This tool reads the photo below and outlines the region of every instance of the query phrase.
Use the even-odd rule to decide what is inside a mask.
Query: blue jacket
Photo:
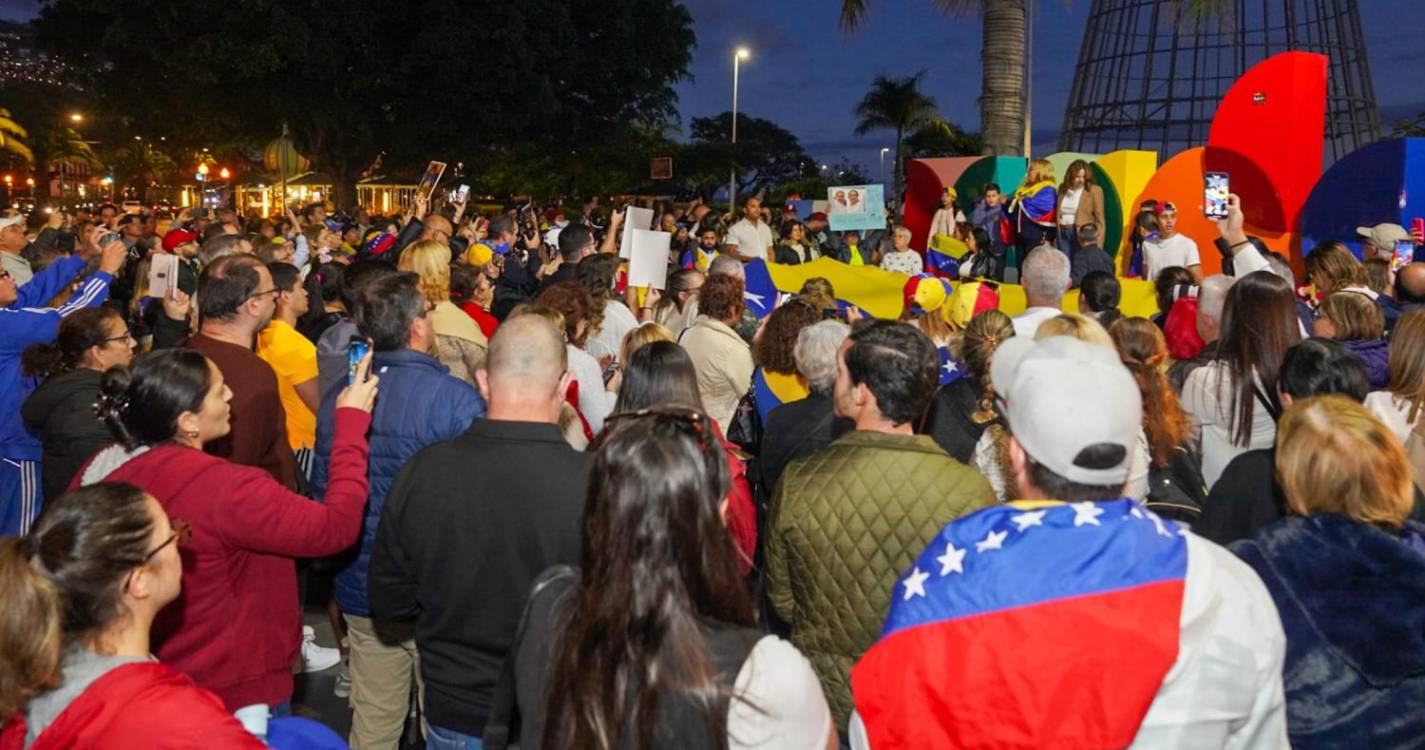
[[[1320,514],[1304,518],[1287,518],[1259,530],[1252,539],[1233,543],[1229,548],[1257,572],[1274,600],[1288,641],[1283,671],[1288,727],[1292,748],[1418,748],[1425,728],[1425,626],[1425,526],[1408,520],[1402,531],[1392,534],[1338,515]]]
[[[349,552],[335,578],[334,595],[343,613],[371,617],[367,593],[367,571],[386,494],[403,464],[422,448],[463,435],[474,420],[485,415],[485,403],[479,394],[466,383],[448,374],[447,368],[429,355],[406,349],[374,353],[373,370],[381,379],[368,437],[369,451],[368,469],[369,497],[364,513],[363,528],[356,547]],[[335,400],[343,388],[332,388],[324,395],[318,413],[317,440],[311,485],[313,497],[323,499],[334,432]]]
[[[37,385],[36,379],[22,377],[20,370],[21,354],[31,344],[52,342],[56,337],[62,317],[82,308],[101,305],[107,298],[112,277],[104,272],[95,272],[58,308],[41,307],[61,292],[85,267],[86,261],[79,257],[63,257],[18,288],[16,302],[0,310],[0,456],[16,460],[40,460],[42,456],[41,442],[23,426],[20,414],[21,406]]]

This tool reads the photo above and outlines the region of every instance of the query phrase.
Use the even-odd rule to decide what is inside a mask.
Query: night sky
[[[873,0],[867,24],[853,35],[837,30],[838,0],[684,0],[693,15],[698,44],[690,69],[693,79],[678,86],[682,119],[721,113],[731,107],[732,49],[745,44],[753,56],[741,67],[739,111],[772,120],[796,134],[811,154],[824,163],[844,157],[877,175],[879,148],[892,145],[890,133],[855,137],[853,109],[877,73],[897,76],[927,70],[925,90],[935,98],[943,115],[969,130],[978,130],[979,21],[976,15],[954,16],[932,11],[929,0]],[[1417,0],[1360,0],[1359,6],[1384,131],[1393,122],[1425,111],[1425,89],[1419,85],[1425,64],[1425,5]],[[1050,150],[1059,130],[1090,0],[1037,0],[1034,27],[1033,115],[1035,151]],[[23,21],[37,14],[37,0],[0,0],[0,16]]]

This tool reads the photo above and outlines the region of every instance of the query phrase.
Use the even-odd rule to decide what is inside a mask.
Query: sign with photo
[[[827,211],[830,230],[837,231],[884,229],[886,221],[883,184],[868,185],[838,186],[828,188],[827,197]]]

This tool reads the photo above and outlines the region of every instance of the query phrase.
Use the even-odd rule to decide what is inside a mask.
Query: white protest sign
[[[638,229],[631,229],[626,231],[625,237],[632,235],[628,272],[628,286],[639,288],[649,286],[661,290],[665,290],[671,234],[667,232]]]
[[[619,258],[629,259],[633,241],[631,235],[633,230],[651,230],[654,219],[654,213],[652,209],[628,206],[623,220],[623,234],[620,246]]]

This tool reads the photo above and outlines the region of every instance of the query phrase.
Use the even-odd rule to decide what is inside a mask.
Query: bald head
[[[422,239],[433,239],[441,241],[448,241],[453,233],[453,227],[450,221],[442,215],[438,214],[434,214],[427,217],[424,222],[424,229],[421,235]]]
[[[1425,304],[1425,263],[1409,263],[1400,269],[1397,274],[1395,283],[1396,301],[1402,304]]]
[[[529,390],[544,398],[556,388],[567,367],[565,342],[562,332],[550,321],[540,315],[526,314],[512,317],[501,324],[489,343],[486,371],[492,396],[498,398],[506,396],[521,398],[516,393],[522,390]]]

